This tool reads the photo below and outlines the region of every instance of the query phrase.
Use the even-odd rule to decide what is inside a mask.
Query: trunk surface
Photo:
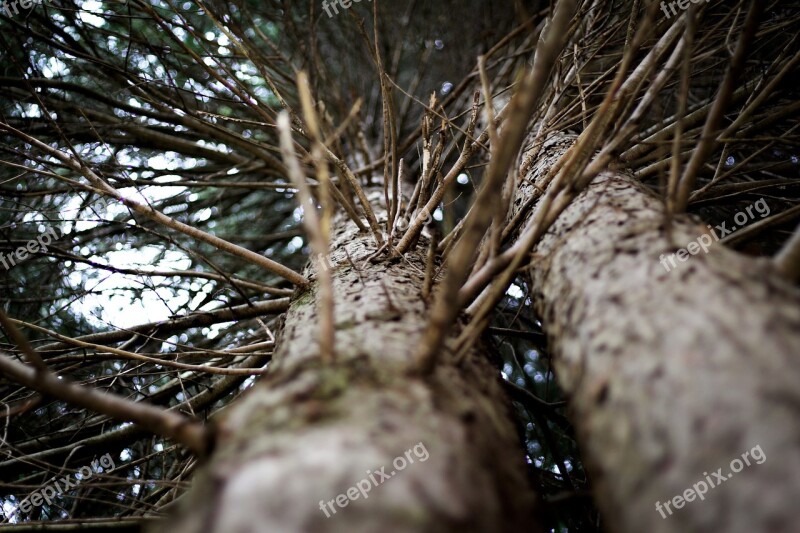
[[[537,506],[528,481],[519,438],[511,419],[510,405],[500,386],[498,371],[488,362],[487,353],[477,348],[460,361],[449,353],[442,355],[442,364],[430,381],[405,376],[427,320],[426,304],[420,294],[423,282],[425,245],[398,261],[365,262],[376,249],[371,234],[360,234],[353,224],[340,219],[334,227],[331,259],[336,323],[336,358],[333,364],[322,363],[318,346],[317,284],[292,299],[271,371],[222,416],[215,450],[209,463],[199,470],[172,532],[357,532],[539,531],[532,512]],[[325,512],[320,508],[366,478],[381,482],[380,468],[392,478],[371,487],[365,500],[362,494],[342,508],[334,502]],[[401,472],[394,461],[398,456],[410,461]]]
[[[583,454],[593,478],[595,497],[613,531],[636,533],[677,531],[797,533],[800,521],[800,310],[798,289],[781,279],[767,261],[742,256],[717,244],[667,270],[659,260],[709,232],[707,226],[685,218],[673,221],[670,242],[662,203],[624,173],[604,172],[566,209],[536,247],[530,271],[537,306],[551,342],[557,376],[569,399]],[[531,184],[542,178],[573,139],[565,135],[549,141],[527,183],[518,190],[517,207],[533,192]],[[683,503],[672,499],[693,488]],[[698,498],[704,482],[709,487],[702,500]],[[713,473],[722,473],[724,483]]]

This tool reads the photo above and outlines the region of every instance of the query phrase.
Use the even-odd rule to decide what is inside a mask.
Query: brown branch
[[[320,309],[320,325],[319,338],[320,352],[324,361],[331,362],[334,356],[334,344],[335,336],[333,310],[332,276],[328,266],[329,244],[326,236],[327,232],[318,214],[314,199],[306,182],[306,178],[301,168],[295,153],[292,139],[290,117],[284,110],[278,117],[278,128],[280,136],[280,143],[282,155],[290,178],[298,190],[299,203],[303,209],[303,223],[307,232],[317,268],[317,275],[320,281],[318,296],[318,305]],[[315,151],[316,165],[325,164],[322,158],[321,149],[319,145]],[[314,130],[314,125],[309,128]],[[317,123],[312,120],[313,125]]]
[[[154,221],[237,256],[278,275],[301,287],[308,285],[308,280],[300,274],[285,266],[256,253],[169,217],[149,206],[124,196],[119,191],[108,184],[81,161],[62,152],[6,124],[0,123],[0,130],[4,130],[36,146],[43,151],[57,158],[74,171],[79,172],[91,182],[93,186],[102,191],[106,195],[115,198],[136,212]]]
[[[698,173],[700,169],[717,144],[716,138],[724,113],[731,101],[736,85],[744,69],[746,59],[756,32],[760,15],[764,7],[764,2],[751,2],[749,11],[735,51],[708,116],[702,131],[699,142],[678,183],[678,191],[675,206],[675,212],[681,212],[685,210]]]
[[[447,273],[430,315],[430,321],[416,354],[415,371],[426,374],[432,371],[446,335],[462,306],[453,304],[471,269],[476,250],[499,206],[498,187],[504,179],[520,149],[528,128],[528,124],[552,70],[564,46],[570,21],[577,6],[576,0],[560,0],[556,5],[551,25],[537,52],[533,68],[526,76],[509,104],[511,119],[505,124],[497,146],[492,146],[492,158],[474,209],[461,237],[447,261]]]
[[[144,403],[127,400],[115,395],[104,393],[68,382],[47,370],[38,370],[17,361],[9,354],[0,351],[0,372],[11,380],[39,393],[106,415],[121,421],[132,422],[144,429],[173,440],[182,444],[202,458],[209,451],[210,435],[202,423],[173,411],[166,410]],[[13,331],[17,328],[12,324],[8,324]]]
[[[201,311],[185,316],[163,321],[147,323],[132,327],[109,332],[97,333],[78,337],[74,340],[98,344],[103,343],[112,343],[125,341],[135,335],[142,335],[150,338],[157,334],[162,334],[185,330],[190,328],[210,326],[214,324],[248,319],[269,314],[278,314],[288,310],[290,298],[279,299],[218,309],[211,311]],[[37,351],[42,352],[54,351],[69,348],[69,344],[61,342],[44,345]]]

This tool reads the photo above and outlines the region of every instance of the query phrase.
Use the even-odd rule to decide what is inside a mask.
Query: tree
[[[171,525],[153,521],[153,530],[420,531],[612,530],[617,531],[790,531],[797,519],[797,375],[799,247],[794,120],[798,9],[789,2],[654,3],[560,0],[550,7],[519,1],[508,7],[478,0],[459,5],[465,16],[437,3],[274,2],[75,4],[70,7],[36,6],[3,14],[4,33],[3,186],[7,301],[2,320],[8,343],[1,358],[9,449],[0,466],[10,492],[2,505],[12,522],[63,519],[136,529],[153,517],[172,514]],[[53,479],[92,463],[94,477],[59,495]],[[114,307],[142,300],[162,316],[108,319]],[[730,466],[734,475],[717,489],[709,473]],[[111,472],[91,460],[105,453],[118,458]],[[718,243],[714,226],[741,228]],[[551,382],[551,363],[568,402],[566,407]],[[573,439],[587,463],[588,481]]]

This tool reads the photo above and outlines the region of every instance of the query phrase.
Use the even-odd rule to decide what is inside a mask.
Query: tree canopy
[[[462,321],[466,340],[488,341],[514,406],[530,477],[547,504],[548,527],[561,531],[601,531],[563,396],[555,383],[540,318],[531,306],[531,280],[514,268],[501,277],[516,256],[530,263],[529,251],[511,247],[521,221],[510,217],[508,184],[525,175],[534,163],[523,156],[558,131],[582,136],[568,188],[576,192],[602,168],[626,168],[676,216],[691,213],[700,228],[726,223],[760,199],[770,208],[721,240],[741,252],[767,258],[783,252],[785,270],[797,274],[797,245],[790,242],[798,217],[798,6],[788,1],[712,0],[682,11],[639,0],[561,2],[468,0],[457,2],[360,2],[329,16],[320,2],[279,0],[72,2],[8,3],[0,13],[0,253],[9,267],[0,269],[4,323],[0,357],[38,369],[37,354],[48,371],[82,387],[174,413],[176,420],[162,420],[145,409],[128,415],[83,396],[71,403],[66,392],[26,385],[7,367],[0,368],[2,522],[121,519],[126,527],[167,513],[188,485],[204,449],[178,422],[211,421],[268,370],[284,311],[307,279],[306,263],[320,258],[307,225],[310,211],[318,212],[323,229],[330,211],[346,212],[387,247],[414,248],[423,232],[438,239],[440,293],[431,299],[432,318],[441,307],[441,332]],[[79,486],[25,511],[19,505],[58,476],[72,475],[108,453],[115,467],[98,469]],[[390,228],[379,227],[358,193],[380,189],[388,214],[405,219]],[[424,226],[419,209],[432,198],[440,198]],[[556,4],[575,4],[563,22],[552,16]],[[486,223],[476,235],[466,231],[483,213]]]

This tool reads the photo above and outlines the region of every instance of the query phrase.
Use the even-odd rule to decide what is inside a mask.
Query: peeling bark
[[[293,298],[270,373],[225,413],[219,423],[216,447],[209,463],[200,470],[171,532],[357,532],[539,531],[533,512],[537,505],[527,479],[519,438],[511,421],[510,406],[500,386],[498,371],[489,364],[486,353],[478,347],[460,361],[447,350],[435,375],[426,382],[406,375],[427,320],[426,304],[421,295],[425,266],[425,246],[406,254],[405,260],[371,263],[364,260],[374,252],[374,239],[340,217],[334,229],[331,258],[336,324],[336,358],[332,366],[322,363],[318,347],[315,273],[310,266],[305,275],[312,280],[311,287]],[[421,442],[429,457],[425,460],[413,453],[415,462],[369,491],[367,500],[359,497],[326,518],[319,501],[329,501],[385,465],[387,474],[395,470],[393,460]]]
[[[592,475],[596,499],[612,531],[636,533],[678,531],[791,533],[800,527],[800,319],[800,290],[783,280],[768,260],[748,258],[716,244],[667,272],[658,259],[698,239],[708,228],[688,217],[673,221],[670,242],[661,201],[643,189],[627,173],[604,172],[565,210],[535,248],[530,272],[537,306],[551,342],[557,376],[569,400],[584,458]],[[532,192],[532,184],[543,177],[574,138],[562,135],[551,140],[518,193],[517,208]],[[663,519],[655,502],[667,502],[708,478],[720,485],[676,509],[672,502]],[[758,445],[767,459],[758,465],[754,459],[722,484],[713,474],[720,468],[725,476],[731,471],[730,463]]]

